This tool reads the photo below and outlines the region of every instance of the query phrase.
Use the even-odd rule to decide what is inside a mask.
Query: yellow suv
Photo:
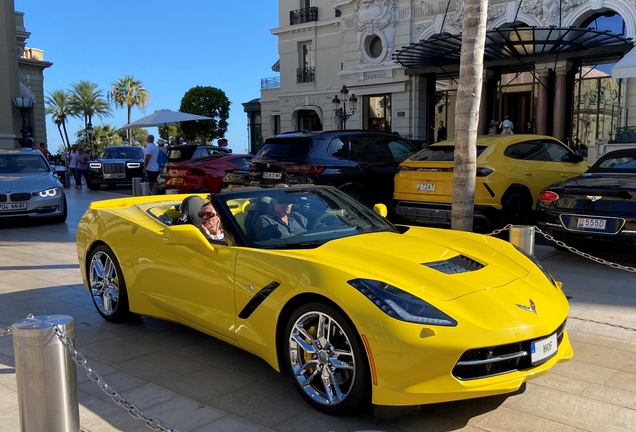
[[[531,211],[535,208],[540,192],[550,184],[580,175],[588,169],[589,165],[578,152],[574,152],[553,137],[537,135],[490,135],[477,137],[477,178],[475,194],[475,225],[497,226],[510,223],[519,224],[529,222]],[[398,172],[394,179],[394,201],[397,220],[408,223],[450,224],[454,159],[454,140],[448,140],[430,146],[418,152],[400,164]]]

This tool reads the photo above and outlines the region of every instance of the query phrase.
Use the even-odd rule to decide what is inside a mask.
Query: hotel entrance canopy
[[[560,60],[579,59],[585,64],[611,63],[619,60],[633,45],[630,38],[607,31],[576,27],[513,27],[488,30],[486,34],[484,54],[484,67],[497,67],[526,70],[532,63]],[[411,44],[395,51],[392,59],[407,69],[413,69],[406,74],[412,75],[422,73],[439,73],[441,68],[446,74],[458,74],[460,62],[462,34],[435,34],[426,40]]]

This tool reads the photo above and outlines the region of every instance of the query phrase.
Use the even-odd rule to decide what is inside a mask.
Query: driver
[[[307,231],[308,219],[299,213],[291,211],[294,198],[288,194],[272,199],[272,206],[267,213],[262,215],[257,218],[255,226],[255,232],[258,240],[265,240],[289,237]]]

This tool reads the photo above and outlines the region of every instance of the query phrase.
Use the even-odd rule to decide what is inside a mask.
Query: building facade
[[[332,101],[344,85],[358,100],[358,109],[347,121],[346,128],[395,131],[411,139],[435,141],[439,122],[444,121],[449,139],[454,137],[454,109],[458,77],[464,2],[460,0],[279,0],[279,26],[270,32],[278,38],[279,60],[276,65],[280,72],[279,88],[261,84],[261,133],[265,138],[276,133],[298,130],[331,130],[343,127]],[[636,33],[636,0],[531,0],[511,1],[491,0],[489,5],[479,132],[486,134],[491,121],[500,122],[508,115],[518,133],[528,127],[535,133],[552,135],[564,141],[592,145],[599,139],[614,139],[618,130],[636,124],[636,86],[631,78],[618,80],[612,78],[610,68],[633,47],[631,39]]]
[[[26,47],[26,41],[30,35],[24,24],[24,13],[14,11],[14,0],[3,0],[0,5],[0,148],[14,148],[20,146],[19,139],[23,138],[23,124],[22,113],[14,107],[13,97],[33,98],[34,103],[31,109],[24,113],[25,117],[25,134],[33,141],[34,145],[46,141],[46,132],[43,71],[53,64],[44,60],[42,50]]]

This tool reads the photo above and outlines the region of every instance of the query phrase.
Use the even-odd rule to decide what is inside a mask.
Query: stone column
[[[547,88],[549,83],[549,74],[550,72],[548,64],[535,64],[535,72],[538,78],[539,83],[538,86],[536,122],[536,133],[542,135],[547,135],[548,133],[549,96]]]
[[[490,119],[488,117],[488,105],[490,101],[488,99],[489,96],[488,91],[489,80],[493,77],[494,73],[492,70],[485,69],[483,70],[482,85],[482,89],[480,102],[478,130],[477,131],[478,135],[484,135],[488,133]]]
[[[18,60],[19,56],[16,38],[16,24],[14,6],[13,0],[9,0],[0,2],[0,94],[2,97],[0,99],[0,148],[13,148],[17,146],[17,139],[21,124],[20,112],[13,107],[12,96],[20,96],[19,78],[18,71]]]
[[[559,62],[554,69],[556,74],[555,85],[555,94],[553,108],[553,136],[563,142],[565,141],[565,124],[566,102],[567,74],[569,66],[568,62]]]

